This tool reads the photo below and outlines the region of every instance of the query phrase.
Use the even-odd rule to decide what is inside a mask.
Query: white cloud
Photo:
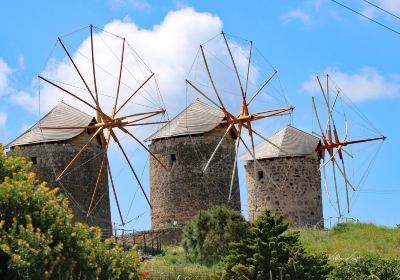
[[[155,72],[162,96],[172,117],[185,103],[185,80],[200,44],[221,32],[222,22],[218,17],[208,13],[200,13],[191,8],[185,8],[180,10],[169,12],[161,23],[154,26],[150,29],[141,29],[133,22],[115,20],[104,26],[104,30],[121,36],[125,36],[127,41],[143,59],[153,72]],[[96,64],[118,77],[119,63],[101,40],[106,40],[110,48],[117,51],[119,56],[121,47],[121,41],[113,39],[106,33],[102,32],[94,37],[94,44],[96,48],[96,54],[103,54],[96,56]],[[56,81],[61,81],[68,84],[84,87],[71,63],[66,59],[62,60],[56,59],[50,61],[42,75]],[[51,109],[62,99],[82,109],[86,109],[89,113],[93,113],[85,107],[45,82],[41,82],[42,86],[41,93],[41,111],[45,112]],[[91,88],[93,88],[92,71],[91,65],[83,55],[90,57],[90,40],[88,36],[72,55],[75,61]],[[148,73],[141,74],[136,62],[128,57],[130,53],[127,49],[124,64],[135,75],[143,78],[138,82],[133,81],[124,70],[123,76],[123,82],[132,88],[136,88],[147,77]],[[97,67],[97,81],[100,92],[114,95],[117,81]],[[37,104],[37,94],[28,94],[24,92],[20,92],[13,97],[13,101],[30,111],[37,110],[33,104]],[[90,97],[86,91],[71,87],[68,88],[82,96]],[[121,97],[129,96],[132,91],[127,87],[121,87]],[[110,111],[111,105],[110,99],[103,99],[108,102],[106,110]]]
[[[7,114],[3,112],[0,112],[0,127],[4,126],[6,124],[7,118]]]
[[[12,72],[12,70],[5,61],[1,58],[0,59],[0,95],[4,94],[8,88],[9,84],[9,77]]]
[[[110,3],[111,8],[115,9],[126,8],[131,8],[139,10],[146,10],[150,9],[150,5],[147,0],[109,0],[109,5]]]
[[[2,112],[0,112],[0,140],[2,143],[5,139],[5,134],[4,127],[6,123],[7,119],[7,117],[8,117],[6,113]]]
[[[284,22],[286,23],[298,20],[304,23],[305,24],[309,24],[311,21],[310,16],[306,13],[302,11],[299,9],[295,9],[288,12],[281,17]]]
[[[400,97],[400,76],[397,74],[391,75],[386,77],[381,74],[375,69],[371,67],[364,67],[360,69],[355,73],[351,73],[341,72],[329,67],[323,72],[329,74],[335,82],[340,88],[342,93],[355,102],[359,102],[369,100],[375,100],[385,98],[391,98]],[[305,81],[302,86],[302,89],[306,92],[314,94],[319,92],[319,88],[314,74],[310,76],[309,80]]]
[[[15,93],[10,96],[11,101],[14,103],[23,107],[27,110],[33,113],[37,113],[38,111],[38,98],[34,95],[32,95],[24,91],[20,91]]]

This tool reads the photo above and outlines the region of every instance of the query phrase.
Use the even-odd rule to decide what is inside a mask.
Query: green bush
[[[325,279],[331,270],[327,257],[323,254],[312,254],[306,251],[299,240],[299,232],[295,231],[291,231],[287,232],[288,224],[283,222],[282,217],[275,218],[267,209],[263,214],[258,217],[251,225],[248,236],[244,239],[236,243],[232,243],[228,254],[225,259],[225,270],[224,279]]]
[[[347,232],[350,230],[351,226],[351,224],[347,223],[339,223],[337,224],[331,229],[334,234],[338,234],[342,233]]]
[[[182,245],[190,261],[210,266],[222,260],[228,251],[228,244],[231,242],[236,242],[242,239],[247,234],[248,228],[248,224],[239,212],[222,207],[215,207],[205,211],[202,211],[191,220],[184,228],[183,232]]]
[[[68,201],[64,196],[57,193],[57,189],[50,190],[45,183],[38,184],[34,173],[29,172],[30,164],[26,163],[25,159],[12,154],[7,158],[0,145],[0,279],[138,279],[139,261],[134,251],[124,253],[121,247],[115,245],[111,239],[103,241],[100,229],[78,223],[72,224],[72,213],[68,206]]]
[[[331,273],[329,279],[341,279],[345,280],[349,279],[356,280],[366,280],[370,279],[391,280],[396,280],[400,279],[400,259],[388,259],[382,258],[378,256],[361,256],[341,260],[335,267]]]

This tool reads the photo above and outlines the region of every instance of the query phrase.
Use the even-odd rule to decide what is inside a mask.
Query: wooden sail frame
[[[289,114],[293,111],[294,107],[290,106],[250,113],[249,106],[259,94],[273,78],[278,73],[275,69],[272,75],[266,78],[262,84],[250,98],[248,98],[248,91],[249,75],[251,64],[253,42],[249,40],[249,55],[247,63],[246,79],[244,86],[241,80],[236,63],[231,50],[231,47],[225,33],[221,32],[226,49],[229,55],[229,59],[232,64],[236,78],[241,94],[240,100],[241,104],[240,111],[236,114],[230,112],[225,105],[224,101],[217,88],[204,50],[204,46],[200,44],[200,51],[203,63],[205,67],[209,81],[211,84],[215,97],[218,101],[216,101],[196,86],[194,82],[187,79],[186,82],[191,88],[218,108],[224,113],[226,128],[224,133],[204,167],[202,172],[206,172],[226,136],[229,132],[233,132],[236,136],[235,149],[235,160],[231,176],[230,187],[228,201],[231,201],[232,192],[237,164],[237,154],[241,143],[253,159],[253,175],[255,179],[257,165],[261,168],[271,182],[276,186],[276,184],[274,180],[256,158],[255,149],[254,134],[262,139],[270,142],[252,127],[252,123],[256,121],[276,116],[283,116]],[[251,146],[247,145],[242,136],[242,133],[245,128],[250,138]],[[271,144],[280,149],[280,148],[273,143]]]
[[[325,106],[328,113],[325,129],[322,127],[320,116],[319,116],[314,96],[312,98],[313,109],[319,129],[321,134],[315,133],[321,139],[319,144],[316,149],[319,157],[322,161],[320,168],[323,172],[325,190],[330,201],[330,194],[328,188],[326,173],[326,166],[331,162],[332,168],[334,185],[337,210],[340,219],[344,216],[342,212],[339,195],[339,190],[337,180],[337,176],[340,175],[343,177],[346,197],[347,215],[350,213],[349,189],[356,192],[356,189],[347,176],[345,160],[343,153],[347,154],[352,159],[353,155],[345,149],[345,147],[362,143],[377,141],[383,141],[387,138],[384,136],[360,139],[348,140],[348,125],[346,120],[345,123],[345,134],[342,140],[340,140],[333,115],[333,112],[338,98],[340,94],[340,90],[336,90],[332,104],[330,101],[330,90],[329,83],[330,77],[328,73],[323,77],[326,78],[326,87],[324,88],[321,81],[322,76],[316,76],[317,81],[323,97]],[[326,159],[327,154],[329,156],[327,160]]]
[[[137,87],[121,105],[119,106],[121,81],[123,73],[126,41],[125,38],[121,38],[122,42],[117,86],[116,87],[116,93],[111,112],[107,114],[103,109],[99,97],[96,75],[95,48],[93,37],[93,33],[94,25],[89,25],[90,37],[91,64],[93,79],[94,93],[87,82],[75,61],[67,49],[62,39],[58,37],[58,42],[64,51],[91,98],[93,102],[88,102],[72,91],[68,90],[58,83],[47,78],[41,75],[37,76],[41,80],[74,98],[77,101],[94,110],[97,116],[97,123],[90,126],[40,127],[43,129],[94,129],[95,133],[91,137],[81,148],[78,152],[58,176],[57,180],[61,180],[64,175],[69,171],[76,161],[95,139],[99,137],[103,156],[99,169],[96,182],[86,214],[88,217],[92,213],[97,192],[104,172],[109,175],[111,181],[113,193],[115,199],[122,225],[125,224],[118,199],[111,170],[108,154],[111,139],[115,142],[123,155],[150,208],[152,207],[149,199],[144,189],[139,177],[126,153],[124,148],[116,133],[117,130],[126,134],[143,148],[164,168],[166,168],[164,164],[135,136],[131,132],[127,130],[128,127],[137,126],[143,126],[164,123],[163,121],[143,121],[158,115],[162,115],[167,111],[163,108],[155,111],[147,111],[121,116],[116,116],[127,104],[154,76],[153,72]]]

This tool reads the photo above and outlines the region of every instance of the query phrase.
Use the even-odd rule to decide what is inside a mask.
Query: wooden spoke
[[[130,132],[126,129],[123,127],[119,127],[121,131],[122,131],[126,133],[130,136],[139,144],[157,161],[165,170],[167,170],[166,166],[146,147],[141,141]]]
[[[205,94],[193,84],[193,83],[188,80],[185,81],[196,91],[205,98],[209,101],[214,105],[222,110],[223,110],[221,106],[215,102]]]
[[[346,195],[347,209],[347,213],[350,213],[350,206],[349,199],[348,184],[346,179],[345,181],[345,187]],[[344,161],[342,157],[341,160],[341,161],[344,174],[344,177],[347,178],[346,173],[346,171]]]
[[[94,51],[93,36],[93,26],[91,23],[90,28],[91,49],[92,63],[93,80],[94,84],[95,92],[96,99],[95,97],[96,107],[99,108],[100,108],[99,101],[98,93],[96,76],[95,65]],[[100,120],[100,116],[101,115],[97,114],[97,119]]]
[[[111,183],[113,192],[117,207],[121,221],[123,227],[125,224],[122,215],[118,199],[116,192],[116,191],[112,175],[111,170],[108,159],[107,157],[107,167],[110,178]]]
[[[99,186],[101,181],[101,177],[103,173],[104,166],[107,166],[107,152],[108,150],[111,132],[111,130],[110,128],[107,132],[107,134],[105,142],[105,146],[103,150],[104,153],[100,168],[97,178],[95,187],[93,192],[92,195],[88,210],[87,211],[87,216],[89,216],[91,214],[92,208],[97,192]]]
[[[138,176],[137,175],[131,163],[122,146],[120,142],[113,131],[111,131],[111,135],[114,140],[118,145],[126,160],[133,174],[141,189],[142,193],[143,193],[148,204],[151,209],[152,207],[150,201],[146,193],[145,192],[143,187]]]
[[[324,167],[322,168],[323,172],[324,184],[325,192],[326,190],[328,200],[331,201],[330,196],[330,194],[328,188],[326,174],[325,163],[323,158],[323,163]]]
[[[274,143],[272,142],[267,138],[263,136],[259,133],[253,129],[252,128],[252,132],[256,135],[260,137],[260,138],[273,146],[282,152],[286,155],[290,154]]]
[[[80,71],[75,63],[73,59],[69,53],[61,39],[62,38],[58,38],[58,40],[60,43],[74,67],[78,74],[85,86],[89,93],[93,99],[95,103],[96,105],[97,103],[97,101],[89,87],[82,75]]]
[[[50,84],[66,93],[80,101],[88,106],[93,109],[100,114],[100,115],[108,118],[101,110],[101,108],[97,108],[92,105],[86,101],[74,94],[60,86],[53,82],[39,75],[38,77],[42,80]]]
[[[40,127],[40,129],[51,130],[58,130],[75,129],[85,129],[96,128],[100,126],[96,126],[92,125],[94,126],[76,126],[60,127],[62,126],[58,127]]]
[[[347,183],[354,192],[356,190],[352,184],[348,179],[346,175],[345,176],[345,172],[337,165],[339,164],[336,164],[336,166],[337,168],[344,178],[345,182],[347,182]],[[332,161],[333,162],[337,163],[336,160],[337,159],[333,158]]]
[[[163,112],[156,112],[154,113],[149,115],[135,120],[126,122],[126,124],[130,124],[135,123],[139,121],[143,121],[142,120],[150,118],[157,115],[161,114]]]
[[[340,203],[339,199],[339,195],[338,190],[336,177],[335,162],[334,160],[330,161],[332,162],[332,166],[334,182],[336,198],[336,201],[338,209],[339,216],[340,218],[342,217]]]
[[[70,162],[61,173],[56,180],[60,180],[68,169],[70,168],[79,157],[81,154],[88,146],[97,136],[102,130],[104,128],[100,127],[92,136],[90,139],[80,150]]]
[[[277,187],[279,186],[276,183],[266,170],[258,161],[255,157],[255,156],[246,144],[242,137],[240,137],[240,141],[241,141],[243,145],[251,156],[252,156],[253,159],[258,165],[266,175],[268,178],[276,188]],[[254,180],[256,179],[255,177]]]
[[[113,119],[116,113],[117,104],[120,91],[120,87],[122,75],[123,65],[124,58],[125,42],[125,38],[123,38],[122,52],[121,57],[120,67],[119,74],[117,90],[114,107],[113,111],[115,111],[112,113],[112,117]]]
[[[125,127],[136,126],[150,125],[157,124],[164,124],[170,122],[168,121],[157,121],[159,122],[154,122],[138,123],[131,123],[124,125]]]
[[[322,127],[318,114],[315,103],[314,97],[312,97],[312,100],[313,108],[317,121],[319,127],[322,135],[322,139],[324,140],[325,143],[325,138],[324,129],[323,131]]]
[[[222,35],[226,46],[229,53],[230,58],[234,68],[236,76],[238,80],[242,95],[244,102],[246,97],[245,95],[245,92],[244,92],[241,80],[238,72],[237,67],[235,62],[229,45],[224,32],[222,32]]]
[[[207,72],[208,76],[213,88],[216,95],[220,103],[220,107],[225,113],[226,111],[225,107],[219,95],[215,85],[207,62],[203,48],[202,44],[200,47],[200,48],[202,55],[203,59]]]
[[[252,49],[253,43],[254,42],[250,41],[249,54],[248,64],[246,77],[245,92],[245,96],[247,96],[248,83],[249,79],[249,75],[251,64]]]
[[[139,90],[154,76],[154,73],[151,73],[151,74],[137,89],[132,93],[118,109],[119,110],[116,110],[115,114],[116,114],[126,105]]]
[[[224,134],[221,138],[219,142],[213,152],[206,164],[203,170],[203,172],[206,172],[211,162],[215,155],[222,143],[229,131],[232,129],[233,125],[234,124],[230,124],[226,130]]]
[[[232,171],[230,186],[228,200],[229,202],[231,199],[233,186],[235,178],[237,165],[238,149],[239,149],[240,139],[241,134],[242,126],[243,125],[239,124],[238,132],[238,136],[236,140],[235,147],[235,154],[234,165]]]
[[[264,88],[273,78],[277,73],[276,69],[275,71],[274,69],[274,73],[268,78],[267,79],[261,86],[257,91],[251,98],[247,104],[249,106],[251,103],[255,98]]]

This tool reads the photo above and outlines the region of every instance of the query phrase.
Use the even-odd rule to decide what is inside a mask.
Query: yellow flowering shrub
[[[69,208],[67,199],[55,189],[48,188],[45,183],[39,183],[34,173],[30,172],[30,164],[23,158],[12,153],[7,157],[0,144],[0,279],[139,279],[139,260],[134,251],[124,252],[111,239],[103,241],[100,229],[79,223],[72,223],[73,214]]]

